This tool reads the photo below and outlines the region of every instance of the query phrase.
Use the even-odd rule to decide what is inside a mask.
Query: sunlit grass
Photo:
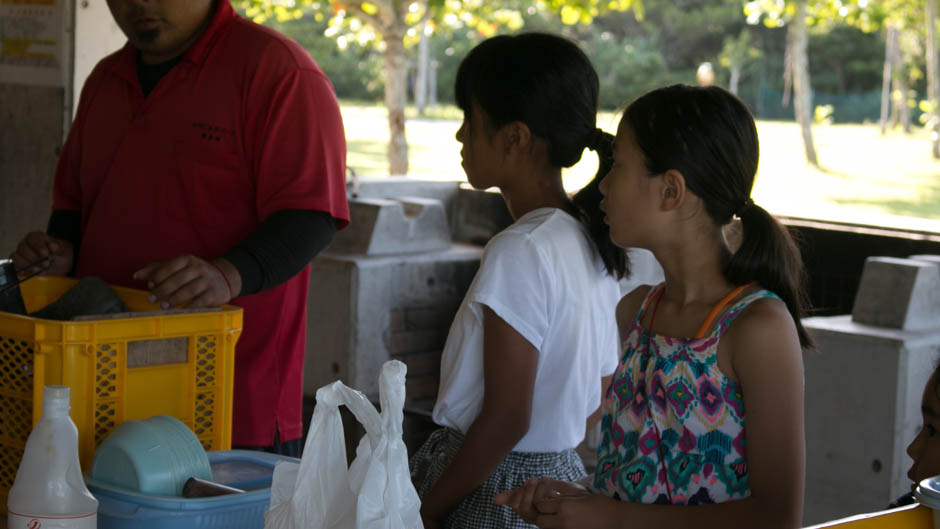
[[[761,161],[753,196],[756,202],[775,214],[940,232],[940,162],[932,159],[926,134],[919,127],[910,136],[895,130],[882,137],[876,125],[843,125],[815,126],[813,131],[821,169],[806,164],[799,129],[794,122],[759,121],[758,126],[761,143]],[[443,106],[431,111],[422,119],[412,107],[406,111],[410,169],[409,173],[412,178],[444,180],[464,180],[455,133],[460,126],[461,112],[453,106]],[[375,104],[343,103],[342,107],[349,148],[348,163],[360,176],[379,177],[387,175],[386,148],[388,132],[385,107]],[[597,167],[596,155],[586,150],[582,161],[565,173],[565,185],[570,190],[578,189],[593,177]],[[598,119],[599,127],[614,132],[620,115],[603,112]]]
[[[882,137],[876,125],[835,125],[814,127],[813,132],[821,169],[806,164],[799,129],[794,123],[776,122],[758,122],[762,153],[754,197],[771,211],[785,215],[843,221],[864,224],[940,231],[940,162],[931,159],[929,139],[921,128],[909,135],[894,130]]]

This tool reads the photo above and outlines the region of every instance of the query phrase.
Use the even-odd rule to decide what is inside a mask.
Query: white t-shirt
[[[603,263],[581,222],[558,208],[540,208],[526,214],[490,240],[484,251],[480,267],[452,323],[443,352],[439,393],[432,415],[435,423],[466,433],[480,412],[484,394],[483,347],[483,305],[487,306],[535,347],[539,354],[529,431],[512,450],[526,452],[557,452],[576,447],[585,435],[585,419],[599,407],[601,399],[600,378],[613,373],[618,363],[619,351],[615,309],[620,296],[617,281],[605,272]]]

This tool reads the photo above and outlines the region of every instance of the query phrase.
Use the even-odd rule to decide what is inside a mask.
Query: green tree
[[[738,90],[738,86],[742,71],[747,64],[757,59],[761,56],[760,50],[753,45],[751,34],[748,30],[742,30],[736,37],[730,36],[725,39],[723,47],[719,57],[719,63],[730,71],[729,86],[729,91],[737,96]]]
[[[930,132],[931,150],[933,158],[940,159],[940,113],[938,113],[938,105],[940,105],[940,77],[938,73],[937,18],[937,0],[926,0],[925,11],[927,79],[927,91],[929,106],[929,117],[927,121],[927,125]]]
[[[911,57],[921,53],[926,64],[927,99],[922,105],[925,114],[921,116],[930,133],[931,151],[934,158],[940,158],[940,77],[938,62],[940,58],[937,42],[937,0],[861,0],[858,8],[848,11],[847,21],[866,31],[884,29],[885,45],[882,91],[882,131],[885,127],[887,99],[893,103],[895,118],[904,122],[906,131],[909,126],[909,108],[908,83],[922,75]],[[833,5],[841,5],[837,0],[833,0]]]
[[[250,17],[259,22],[272,17],[282,20],[301,18],[311,12],[322,14],[325,8],[332,9],[331,26],[338,29],[331,34],[347,39],[351,33],[358,42],[373,41],[384,57],[385,103],[388,110],[390,141],[388,150],[389,172],[394,175],[403,175],[408,173],[408,147],[406,137],[404,112],[407,94],[407,65],[406,46],[417,44],[421,33],[430,21],[431,28],[455,24],[472,28],[484,35],[492,35],[501,27],[521,27],[522,14],[545,10],[556,13],[562,23],[569,25],[588,24],[599,14],[613,10],[632,10],[641,19],[644,13],[642,0],[511,0],[504,2],[490,2],[483,0],[381,0],[359,1],[333,0],[329,2],[314,0],[240,0],[240,5]]]
[[[925,114],[922,118],[930,131],[931,151],[934,158],[940,158],[940,54],[937,43],[937,0],[857,0],[853,3],[839,0],[754,0],[745,3],[745,13],[756,21],[764,17],[765,23],[779,25],[792,21],[789,27],[794,36],[791,46],[794,80],[800,75],[801,63],[804,59],[799,43],[802,22],[812,25],[823,26],[841,20],[868,32],[885,28],[886,42],[885,63],[883,77],[883,105],[882,116],[886,116],[887,92],[893,83],[897,91],[903,92],[896,98],[903,106],[907,104],[907,84],[903,72],[893,73],[895,69],[901,69],[910,64],[904,50],[908,50],[917,26],[924,28],[923,49],[927,81],[927,100],[920,105]],[[805,108],[809,95],[800,91],[809,89],[808,82],[804,85],[794,84],[795,101],[805,103],[795,105],[797,118],[802,127],[808,159],[815,164],[815,156],[808,119],[809,111]]]
[[[750,23],[757,23],[763,20],[764,24],[770,27],[781,27],[785,25],[788,29],[786,55],[787,77],[792,80],[795,117],[801,128],[806,159],[813,165],[819,166],[813,141],[811,125],[813,120],[813,111],[811,97],[811,85],[808,60],[808,27],[826,28],[841,22],[846,22],[868,31],[880,26],[875,1],[844,2],[840,0],[755,0],[745,2],[744,11]]]
[[[317,63],[329,77],[339,98],[372,101],[377,101],[383,97],[383,61],[381,55],[376,53],[372,42],[361,43],[354,39],[340,39],[324,35],[329,29],[329,23],[332,13],[319,11],[299,18],[282,21],[270,18],[264,24],[289,36],[309,52],[315,59]]]
[[[938,51],[936,30],[937,20],[936,0],[878,0],[877,4],[884,15],[886,46],[883,82],[882,132],[887,127],[887,102],[892,104],[894,120],[900,119],[908,131],[912,98],[908,94],[908,85],[923,78],[924,74],[916,57],[921,56],[926,67],[927,97],[920,107],[923,112],[921,119],[930,132],[931,151],[934,158],[940,158],[940,116],[937,111],[940,98],[940,74],[938,70]]]
[[[923,71],[915,58],[926,55],[924,50],[926,28],[925,19],[926,12],[923,0],[879,0],[884,15],[883,30],[885,41],[885,48],[882,79],[882,104],[880,122],[882,134],[886,131],[889,121],[901,121],[906,132],[910,130],[910,116],[908,86],[914,82],[923,78]]]

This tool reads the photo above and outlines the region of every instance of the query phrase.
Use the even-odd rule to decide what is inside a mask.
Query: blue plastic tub
[[[269,506],[271,479],[275,464],[279,461],[299,461],[298,459],[260,452],[236,450],[208,452],[213,481],[248,491],[246,493],[206,498],[187,498],[141,493],[95,481],[86,474],[86,483],[90,491],[99,501],[98,518],[98,529],[263,529],[265,512]]]

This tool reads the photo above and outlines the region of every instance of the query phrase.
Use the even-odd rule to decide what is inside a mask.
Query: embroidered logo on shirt
[[[224,136],[234,137],[235,133],[233,130],[220,126],[198,122],[194,122],[190,125],[199,132],[201,139],[207,141],[220,142]]]

